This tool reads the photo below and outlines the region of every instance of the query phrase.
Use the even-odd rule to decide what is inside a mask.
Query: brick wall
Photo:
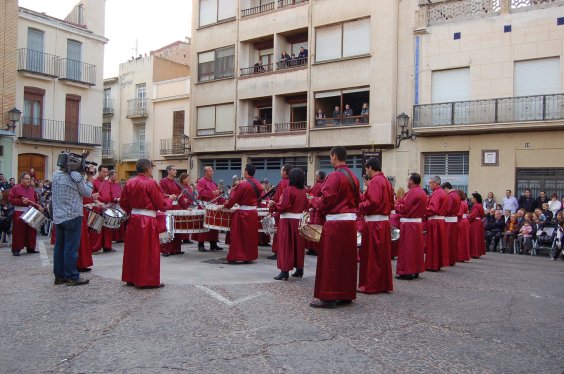
[[[8,121],[8,110],[12,109],[15,105],[16,75],[16,60],[17,32],[18,10],[18,4],[17,0],[5,0],[0,3],[0,110],[1,108],[0,116],[1,120],[0,125],[1,129]],[[22,107],[17,109],[23,110]]]

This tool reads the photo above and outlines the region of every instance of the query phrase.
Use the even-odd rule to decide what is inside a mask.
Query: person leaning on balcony
[[[303,47],[301,47],[298,56],[298,65],[303,65],[307,64],[308,50]]]
[[[289,66],[291,58],[286,52],[287,51],[282,51],[280,61],[281,64],[285,67]]]
[[[341,113],[340,108],[339,106],[335,106],[335,109],[332,114],[333,122],[334,125],[340,125],[341,119]]]
[[[353,122],[352,118],[349,117],[352,117],[354,115],[353,111],[350,107],[350,105],[346,104],[345,106],[345,110],[343,111],[344,123],[349,124]]]
[[[263,64],[262,59],[259,59],[257,63],[255,63],[254,68],[254,73],[261,73],[265,71]]]
[[[360,115],[361,115],[361,122],[364,123],[368,123],[369,121],[369,112],[368,103],[363,103],[363,104]]]
[[[255,116],[253,120],[253,121],[252,125],[255,132],[260,133],[261,131],[262,122],[259,118],[258,116]]]
[[[322,109],[318,109],[317,113],[316,114],[316,126],[319,127],[324,127],[325,125],[325,120],[326,116]]]

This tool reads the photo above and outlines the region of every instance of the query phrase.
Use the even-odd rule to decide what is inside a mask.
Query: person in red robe
[[[289,184],[288,174],[293,167],[293,164],[285,163],[281,169],[280,173],[282,178],[276,187],[275,186],[276,190],[272,200],[275,204],[279,202],[285,188],[287,188]],[[274,233],[272,243],[272,249],[273,255],[267,257],[268,259],[277,260],[277,253],[279,245],[278,242],[278,237],[277,233]],[[275,223],[277,227],[279,223],[279,213],[274,213]]]
[[[427,196],[423,189],[420,187],[421,177],[418,173],[411,173],[407,181],[408,191],[405,196],[397,201],[395,207],[397,213],[401,216],[400,221],[400,235],[396,271],[396,279],[411,280],[419,277],[419,274],[425,271],[424,245],[425,241],[423,233],[423,225],[422,221],[426,214],[427,200]]]
[[[20,256],[20,251],[25,247],[28,253],[39,253],[36,249],[36,241],[37,231],[21,219],[21,216],[28,210],[31,205],[42,212],[43,208],[37,204],[38,198],[34,189],[30,186],[31,182],[30,173],[24,172],[21,176],[18,184],[11,188],[8,197],[9,202],[14,208],[12,235],[12,254],[15,256]]]
[[[104,252],[112,252],[111,245],[111,230],[105,227],[102,227],[101,231],[97,232],[94,230],[89,230],[89,236],[93,253],[96,254],[102,253],[101,250]],[[107,176],[109,172],[107,167],[103,165],[98,165],[98,176],[93,179],[93,194],[99,194],[100,189]],[[103,215],[103,208],[98,206],[94,204],[92,210],[100,215]],[[108,248],[104,247],[104,246],[108,245]]]
[[[433,191],[428,201],[426,214],[428,219],[427,226],[426,251],[426,269],[430,271],[440,271],[443,260],[444,252],[448,252],[448,241],[447,232],[445,226],[444,218],[446,211],[446,201],[447,197],[445,192],[441,187],[441,180],[439,176],[435,176],[429,179],[430,187]]]
[[[246,181],[240,182],[229,198],[224,207],[228,209],[232,208],[235,204],[239,204],[239,208],[233,214],[230,224],[230,236],[231,240],[226,260],[230,263],[242,262],[246,263],[254,261],[258,258],[258,237],[256,234],[258,231],[258,214],[257,210],[258,200],[262,192],[262,187],[259,181],[254,178],[255,168],[253,164],[247,164],[244,171],[244,177]]]
[[[470,212],[468,215],[468,220],[470,224],[470,256],[477,259],[483,254],[485,254],[485,247],[484,228],[483,224],[484,210],[482,204],[482,198],[480,194],[476,192],[474,192],[471,199],[472,207]]]
[[[299,226],[303,212],[306,208],[307,204],[305,185],[305,176],[303,171],[299,168],[292,168],[288,174],[289,186],[284,191],[278,203],[270,202],[270,211],[280,213],[279,223],[277,227],[279,246],[277,254],[277,266],[280,272],[274,279],[277,280],[287,280],[289,276],[289,271],[296,267],[296,271],[292,275],[292,277],[302,278],[303,274],[305,251],[305,240],[299,233]]]
[[[87,272],[91,271],[91,266],[93,266],[93,259],[91,245],[89,238],[88,227],[87,223],[88,217],[88,210],[85,208],[83,208],[83,212],[81,230],[81,236],[80,245],[77,251],[78,255],[76,267],[78,272]],[[90,203],[92,201],[92,197],[83,197],[83,205]]]
[[[102,184],[99,191],[99,201],[109,204],[111,203],[115,204],[119,204],[121,196],[122,190],[120,183],[118,181],[118,173],[114,170],[110,170],[108,173],[108,178]],[[110,247],[111,249],[111,240],[118,242],[123,242],[125,236],[125,232],[126,222],[122,222],[119,229],[110,230],[111,234]],[[103,241],[105,242],[108,240],[104,236]]]
[[[139,159],[136,164],[137,176],[127,181],[120,200],[121,206],[130,216],[125,237],[122,273],[122,281],[127,282],[127,285],[143,288],[151,288],[164,287],[164,284],[160,283],[160,251],[159,234],[156,211],[165,209],[166,202],[158,185],[152,178],[152,162],[147,159]]]
[[[168,176],[160,180],[159,186],[164,196],[172,201],[172,205],[166,209],[170,210],[177,210],[182,208],[178,201],[181,193],[181,189],[175,180],[177,170],[174,165],[169,165],[166,167],[167,175]],[[170,242],[161,244],[161,252],[164,257],[167,257],[171,255],[185,254],[181,249],[182,239],[179,234],[175,234],[173,239]]]
[[[217,197],[221,195],[221,192],[217,185],[213,180],[213,168],[207,165],[204,169],[204,176],[198,180],[196,187],[200,200],[207,201],[215,200],[216,204],[222,204],[224,200]],[[219,236],[219,232],[216,230],[209,230],[208,232],[202,233],[196,233],[192,234],[192,240],[198,241],[198,251],[203,252],[208,252],[204,245],[206,241],[210,241],[210,250],[224,250],[217,244]]]
[[[456,254],[456,261],[461,262],[470,261],[470,225],[467,217],[468,213],[468,208],[467,197],[463,190],[456,190],[461,200],[461,202],[458,214],[459,221],[458,228],[458,234],[457,236],[458,242]]]
[[[308,192],[310,196],[316,197],[320,196],[322,187],[326,177],[326,173],[321,170],[317,170],[315,174],[315,183]],[[309,208],[309,223],[311,224],[324,225],[324,217],[318,210],[314,208]],[[316,256],[320,246],[319,242],[309,241],[311,240],[305,240],[305,247],[307,250],[306,255]]]
[[[364,165],[366,175],[370,180],[364,182],[368,185],[363,200],[359,205],[359,211],[364,217],[364,225],[362,231],[362,243],[360,249],[359,292],[369,294],[393,291],[393,277],[391,261],[391,228],[389,218],[394,202],[394,192],[390,183],[381,170],[381,163],[379,159],[371,158]]]
[[[454,190],[449,182],[446,182],[441,185],[447,196],[446,202],[445,223],[445,228],[448,233],[448,256],[443,256],[442,266],[454,266],[456,262],[456,255],[458,244],[458,215],[460,208],[461,200],[456,190]]]
[[[360,185],[358,179],[346,165],[347,150],[340,145],[331,149],[330,154],[331,164],[336,170],[328,176],[322,188],[321,196],[312,198],[311,205],[325,215],[326,219],[320,239],[321,245],[317,260],[314,299],[310,302],[310,306],[316,308],[334,308],[339,304],[347,304],[356,298],[357,274],[357,239],[356,216],[360,195]]]
[[[194,191],[191,185],[191,180],[190,175],[186,173],[182,173],[179,178],[180,184],[183,188],[178,199],[179,206],[184,210],[190,209],[193,206],[198,204],[198,201],[194,193]],[[183,241],[186,243],[187,238]],[[189,245],[191,243],[188,239]]]

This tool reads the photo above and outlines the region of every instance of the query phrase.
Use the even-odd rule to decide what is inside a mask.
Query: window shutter
[[[208,107],[203,107],[197,108],[197,129],[211,129],[215,128],[215,106],[210,106]]]
[[[557,56],[556,58],[549,58],[515,62],[514,68],[515,70],[515,81],[514,90],[515,96],[542,95],[560,93],[560,60]]]
[[[341,35],[342,25],[334,25],[336,26],[324,27],[316,29],[316,61],[322,61],[334,59],[337,59],[341,57]]]
[[[343,57],[347,57],[371,53],[370,52],[370,19],[368,18],[350,22],[348,22],[343,25]]]
[[[463,68],[461,69],[455,69],[432,72],[432,102],[435,103],[451,102],[456,101],[465,101],[470,100],[470,68]]]
[[[236,8],[235,1],[233,0],[218,0],[218,20],[222,20],[226,19],[233,18],[236,16],[235,12]]]
[[[217,0],[200,0],[200,4],[199,11],[200,11],[199,18],[199,26],[203,26],[217,22],[217,16],[218,12],[217,5]]]
[[[184,132],[185,110],[180,110],[182,111],[174,111],[173,114],[173,139],[178,140],[183,138]]]
[[[227,104],[225,105],[220,105],[216,107],[216,132],[225,132],[234,131],[234,104]]]

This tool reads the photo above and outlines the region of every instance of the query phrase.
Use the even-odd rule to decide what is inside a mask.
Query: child
[[[519,236],[519,242],[523,245],[526,254],[530,254],[530,252],[532,248],[532,228],[530,223],[528,220],[524,221],[523,225],[519,231],[518,238]]]

